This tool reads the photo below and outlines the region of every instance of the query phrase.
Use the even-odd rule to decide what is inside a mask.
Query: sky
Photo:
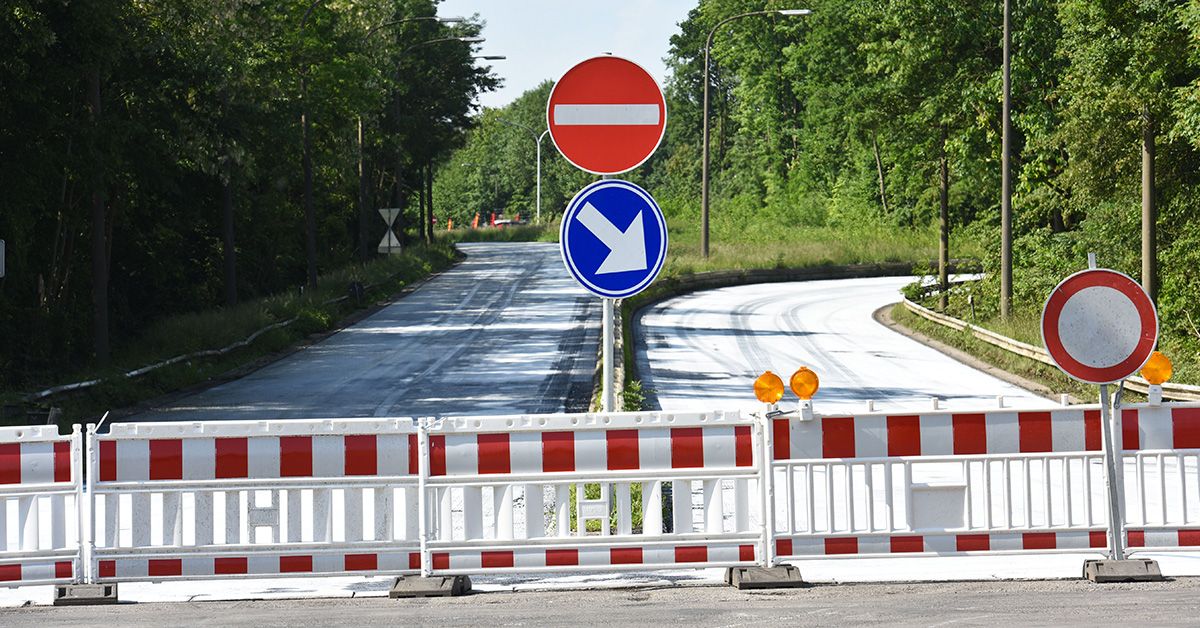
[[[670,37],[679,32],[678,24],[686,19],[688,12],[699,4],[697,0],[474,0],[443,0],[437,13],[444,17],[479,15],[486,23],[482,33],[486,40],[477,49],[479,55],[505,55],[505,60],[477,61],[481,64],[491,64],[494,73],[504,79],[504,85],[498,90],[482,94],[479,101],[484,107],[497,108],[508,105],[522,94],[546,80],[556,81],[569,69],[580,61],[606,53],[626,58],[642,66],[664,87],[666,68],[663,60],[668,54]]]

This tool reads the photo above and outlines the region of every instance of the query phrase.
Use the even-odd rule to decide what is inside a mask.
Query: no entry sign
[[[553,88],[547,106],[548,126],[552,140],[562,155],[576,167],[595,174],[610,175],[626,172],[643,163],[657,148],[665,132],[666,112],[665,98],[659,86],[652,76],[634,62],[615,56],[600,56],[583,61],[566,72]]]
[[[1145,364],[1155,347],[1158,333],[1157,314],[1153,303],[1139,284],[1124,274],[1109,269],[1090,269],[1069,276],[1052,291],[1044,307],[1041,324],[1044,344],[1055,363],[1067,374],[1085,383],[1108,384],[1122,380],[1134,374]]]

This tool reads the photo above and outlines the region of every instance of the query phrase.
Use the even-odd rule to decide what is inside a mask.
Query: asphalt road
[[[384,597],[145,604],[126,604],[104,607],[30,607],[0,610],[0,623],[7,628],[74,626],[136,627],[153,626],[229,627],[340,626],[500,627],[637,626],[687,626],[691,628],[858,626],[976,627],[981,626],[1194,626],[1200,613],[1200,579],[1188,578],[1158,583],[1096,585],[1083,580],[887,584],[819,585],[795,589],[740,591],[724,585],[651,587],[581,591],[532,591],[472,594],[455,598],[392,600]]]
[[[194,421],[487,415],[586,411],[591,396],[600,318],[600,300],[579,288],[564,268],[555,243],[460,244],[468,259],[361,322],[247,376],[200,392],[153,410],[129,416],[121,421]]]
[[[936,396],[942,409],[989,409],[998,407],[997,397],[1003,396],[1006,407],[1046,407],[1054,402],[970,367],[877,323],[871,316],[878,308],[900,301],[900,288],[914,280],[911,276],[746,285],[693,293],[664,301],[641,311],[636,326],[635,359],[644,390],[653,391],[649,401],[662,410],[703,410],[754,405],[753,380],[769,369],[787,382],[794,370],[806,365],[820,377],[820,388],[813,401],[816,412],[865,412],[870,400],[877,411],[928,410]],[[789,391],[780,406],[795,405],[796,399]]]

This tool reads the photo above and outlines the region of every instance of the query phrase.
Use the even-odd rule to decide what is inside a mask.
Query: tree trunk
[[[1158,285],[1156,231],[1157,214],[1155,188],[1155,116],[1144,108],[1143,113],[1142,138],[1142,285],[1152,302],[1157,303]]]
[[[236,257],[234,231],[233,197],[232,174],[232,159],[229,147],[229,139],[225,138],[224,153],[222,157],[222,223],[224,274],[224,301],[227,308],[235,308],[238,302],[236,279]],[[222,87],[220,94],[223,118],[228,116],[228,100],[226,88]]]
[[[302,163],[304,182],[304,199],[306,240],[307,284],[310,289],[316,289],[317,273],[315,230],[315,213],[313,196],[312,163],[311,157],[310,120],[307,103],[307,79],[302,76],[301,83],[302,115]]]
[[[94,357],[97,368],[106,368],[110,363],[108,312],[108,284],[106,218],[103,190],[104,185],[103,158],[98,137],[101,120],[100,70],[94,68],[89,77],[89,94],[93,124],[91,236]]]
[[[426,163],[426,187],[425,191],[427,200],[429,231],[430,235],[429,242],[432,244],[434,224],[433,219],[434,215],[433,194],[433,172],[432,163]]]
[[[881,156],[877,140],[877,133],[873,132],[872,140],[875,160],[876,161],[881,199],[882,206],[884,214],[888,214],[889,210],[886,193],[885,180],[885,175],[882,163]]]
[[[358,117],[358,143],[359,195],[359,262],[364,265],[368,262],[368,248],[369,244],[368,223],[367,181],[367,177],[364,147],[364,130],[362,116]]]
[[[417,181],[418,217],[418,237],[425,242],[429,242],[429,224],[428,224],[424,181],[425,171],[423,167],[418,167],[416,170],[418,176]]]
[[[948,164],[946,150],[946,146],[948,138],[948,129],[943,126],[941,136],[940,151],[939,203],[940,207],[940,221],[938,275],[939,298],[938,303],[939,311],[944,311],[947,307],[947,295],[949,287],[948,279],[949,222],[948,199]]]

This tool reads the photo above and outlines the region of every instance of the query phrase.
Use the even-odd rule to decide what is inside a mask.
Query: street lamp
[[[773,14],[787,16],[805,16],[812,13],[807,9],[790,9],[788,10],[768,10],[745,13],[726,18],[713,27],[706,40],[705,53],[703,104],[702,171],[702,254],[705,259],[709,256],[709,143],[709,83],[710,51],[713,38],[718,29],[725,24],[736,19],[751,16]]]
[[[540,146],[542,140],[549,132],[549,128],[539,136],[531,127],[497,118],[498,122],[521,128],[530,132],[535,141],[537,152],[536,184],[537,188],[536,203],[536,221],[540,225],[541,186],[540,180],[541,168]]]
[[[477,55],[470,58],[473,60],[505,60],[507,56],[503,55]]]
[[[368,225],[367,188],[365,166],[364,143],[364,127],[361,113],[358,117],[358,161],[360,209],[359,218],[360,261],[365,264],[368,256],[367,251]],[[466,21],[463,17],[422,16],[395,20],[380,24],[367,31],[362,40],[360,45],[364,45],[371,36],[382,29],[399,24],[418,21],[435,21],[439,23],[454,23]]]

